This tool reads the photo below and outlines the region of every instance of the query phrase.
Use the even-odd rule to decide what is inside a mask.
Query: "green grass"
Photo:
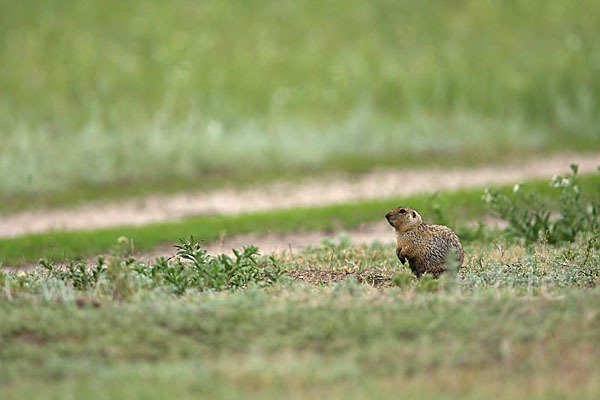
[[[151,250],[160,244],[175,243],[178,239],[194,235],[197,239],[207,241],[215,240],[224,235],[247,233],[261,234],[269,232],[280,233],[298,231],[351,229],[362,223],[382,220],[385,212],[401,203],[420,210],[426,221],[447,224],[455,228],[463,240],[470,240],[478,235],[475,231],[457,222],[460,216],[460,221],[468,221],[482,216],[488,212],[481,198],[483,189],[471,189],[432,195],[418,195],[405,198],[370,200],[355,203],[316,207],[281,210],[230,216],[202,216],[189,218],[179,222],[170,222],[138,227],[121,227],[89,231],[55,232],[27,235],[20,237],[0,240],[0,263],[11,266],[34,263],[42,257],[56,262],[88,257],[109,252],[114,248],[118,238],[124,236],[133,240],[135,250],[142,252]],[[597,174],[581,177],[581,186],[584,197],[596,196],[600,178]],[[550,199],[549,204],[556,202],[556,191],[545,181],[536,181],[524,185]]]
[[[48,0],[41,3],[28,0],[4,4],[0,18],[0,93],[0,194],[4,197],[61,190],[88,184],[92,187],[124,182],[166,181],[173,178],[199,182],[205,174],[233,175],[274,170],[301,171],[417,162],[467,158],[473,161],[567,149],[596,150],[600,147],[600,91],[599,2],[586,0],[573,4],[558,0],[459,1],[330,1],[302,0],[202,1],[177,0],[173,2]]]
[[[130,398],[325,398],[475,398],[507,397],[519,399],[596,398],[600,393],[600,313],[600,256],[597,238],[589,235],[563,246],[533,245],[476,242],[467,246],[465,265],[457,277],[445,276],[427,288],[411,279],[400,288],[376,289],[349,281],[316,287],[283,281],[272,287],[218,292],[190,290],[176,297],[172,287],[142,278],[132,270],[116,279],[109,271],[106,291],[77,290],[67,281],[52,280],[42,271],[0,274],[3,285],[0,294],[0,395],[3,399],[32,398]],[[358,247],[326,244],[277,259],[287,268],[335,269],[384,267],[405,271],[389,248],[376,244]],[[130,297],[113,297],[115,285],[130,289]],[[331,266],[331,258],[344,261],[345,265]]]
[[[600,234],[596,225],[588,225],[570,242],[516,241],[499,231],[491,238],[454,223],[485,213],[480,189],[436,195],[229,217],[210,217],[130,231],[151,242],[166,232],[172,234],[178,229],[245,229],[258,232],[268,229],[309,229],[350,225],[378,216],[398,200],[454,225],[464,240],[466,258],[460,271],[451,270],[436,281],[427,275],[418,280],[396,258],[393,244],[376,243],[351,246],[343,235],[339,241],[328,240],[298,252],[258,256],[251,247],[235,261],[223,255],[208,258],[194,244],[183,244],[177,257],[148,264],[117,254],[95,267],[84,263],[72,268],[39,268],[28,271],[0,271],[0,395],[1,399],[152,398],[347,398],[470,399],[491,398],[546,399],[566,398],[597,399],[600,393]],[[528,182],[517,191],[534,190],[550,210],[577,201],[572,183],[556,189],[544,182]],[[69,240],[75,251],[96,250],[98,238],[109,237],[111,246],[119,230],[58,235]],[[599,175],[580,177],[579,186],[584,202],[598,199]],[[20,240],[2,241],[2,254],[18,245]],[[360,283],[353,279],[337,280],[332,277],[368,277]],[[306,275],[309,285],[291,278]],[[578,208],[576,212],[588,217],[589,210]],[[514,213],[529,209],[520,203]]]
[[[193,243],[181,243],[177,257],[146,264],[118,254],[95,266],[84,263],[68,268],[40,268],[28,271],[0,271],[0,395],[3,399],[32,398],[200,398],[331,398],[513,398],[517,399],[596,398],[600,395],[600,312],[600,233],[596,224],[586,225],[571,241],[552,244],[548,241],[516,241],[498,231],[492,238],[479,234],[464,241],[466,258],[459,272],[452,268],[437,281],[427,274],[418,280],[396,258],[393,244],[376,243],[351,246],[345,237],[296,252],[259,256],[251,246],[234,260],[224,255],[208,257]],[[439,194],[435,199],[414,197],[440,219],[455,221],[483,211],[479,191]],[[536,191],[550,208],[578,203],[570,184],[560,187],[561,199],[555,198],[557,188],[534,182],[522,186]],[[358,219],[370,209],[366,204],[284,212],[290,218],[336,211]],[[597,176],[579,178],[584,201],[597,200],[591,189],[600,183]],[[263,225],[274,215],[262,214],[235,218],[264,218]],[[578,207],[576,213],[588,219],[589,210]],[[310,284],[302,284],[292,277],[305,277]],[[522,204],[514,213],[528,209]]]
[[[72,304],[45,304],[34,306],[28,301],[3,302],[0,311],[3,318],[2,398],[77,398],[84,392],[87,398],[244,398],[251,397],[270,398],[310,398],[335,396],[357,398],[432,398],[476,398],[500,396],[522,399],[541,398],[594,398],[599,394],[598,351],[600,324],[597,314],[600,296],[596,288],[567,292],[561,301],[515,298],[503,292],[499,297],[484,291],[478,300],[426,294],[407,301],[398,290],[379,291],[351,287],[326,290],[289,289],[265,293],[257,290],[225,296],[202,296],[181,300],[158,298],[130,305],[106,304],[96,309]]]

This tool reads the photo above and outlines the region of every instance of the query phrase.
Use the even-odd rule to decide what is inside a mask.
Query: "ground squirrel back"
[[[396,231],[397,248],[396,255],[403,264],[408,260],[410,269],[418,278],[425,273],[431,273],[435,278],[447,270],[446,262],[452,251],[454,251],[459,268],[461,267],[464,257],[464,252],[460,241],[456,234],[448,227],[439,225],[429,225],[424,223],[420,214],[413,209],[406,207],[396,207],[388,212],[385,216],[388,222]]]

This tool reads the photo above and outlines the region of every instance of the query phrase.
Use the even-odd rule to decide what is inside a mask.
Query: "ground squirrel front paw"
[[[401,254],[401,249],[397,248],[396,250],[396,254],[401,263],[404,264],[406,263],[406,259],[404,255]]]

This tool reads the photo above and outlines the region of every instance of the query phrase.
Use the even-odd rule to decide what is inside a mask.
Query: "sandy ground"
[[[170,195],[154,195],[123,201],[100,204],[92,203],[66,209],[32,210],[9,215],[0,215],[0,237],[4,238],[55,230],[93,229],[127,225],[142,225],[164,221],[173,221],[189,216],[205,214],[232,214],[304,206],[315,206],[377,198],[404,196],[421,193],[498,184],[514,183],[533,178],[549,178],[554,174],[567,172],[572,161],[578,163],[581,173],[594,172],[600,163],[600,154],[582,154],[564,153],[554,155],[543,159],[513,162],[509,165],[445,169],[393,169],[377,170],[352,178],[339,175],[322,177],[306,180],[299,184],[277,183],[241,190],[226,188],[205,192],[193,192]],[[379,239],[383,233],[366,228],[353,233]],[[298,243],[313,242],[314,234],[308,234],[306,240],[298,237]]]

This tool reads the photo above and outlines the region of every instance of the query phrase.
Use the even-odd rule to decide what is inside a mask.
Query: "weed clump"
[[[510,237],[524,239],[528,244],[544,240],[552,244],[563,242],[573,242],[579,233],[600,232],[600,202],[597,197],[589,203],[582,201],[580,187],[577,174],[578,170],[577,164],[572,164],[570,173],[564,176],[556,175],[552,179],[549,185],[560,192],[558,206],[555,210],[543,202],[539,195],[523,188],[518,184],[514,186],[512,193],[507,194],[498,190],[486,189],[482,198],[501,218],[508,222],[507,231]]]
[[[116,256],[108,265],[101,256],[95,265],[89,265],[84,262],[72,263],[65,267],[57,267],[44,260],[39,261],[52,278],[71,284],[75,290],[88,290],[99,285],[108,286],[117,297],[122,298],[136,286],[151,288],[167,286],[177,295],[182,295],[189,289],[218,291],[244,288],[251,284],[268,286],[278,281],[283,272],[279,265],[272,256],[266,259],[260,259],[257,246],[246,246],[240,251],[233,249],[234,258],[224,254],[211,257],[191,235],[190,240],[180,239],[180,244],[176,245],[177,251],[175,256],[168,259],[159,258],[153,263],[146,264],[137,261],[132,257],[125,259]]]
[[[409,288],[413,279],[413,274],[408,272],[402,271],[397,273],[391,278],[391,282],[393,286],[397,287],[404,290],[405,289]]]

